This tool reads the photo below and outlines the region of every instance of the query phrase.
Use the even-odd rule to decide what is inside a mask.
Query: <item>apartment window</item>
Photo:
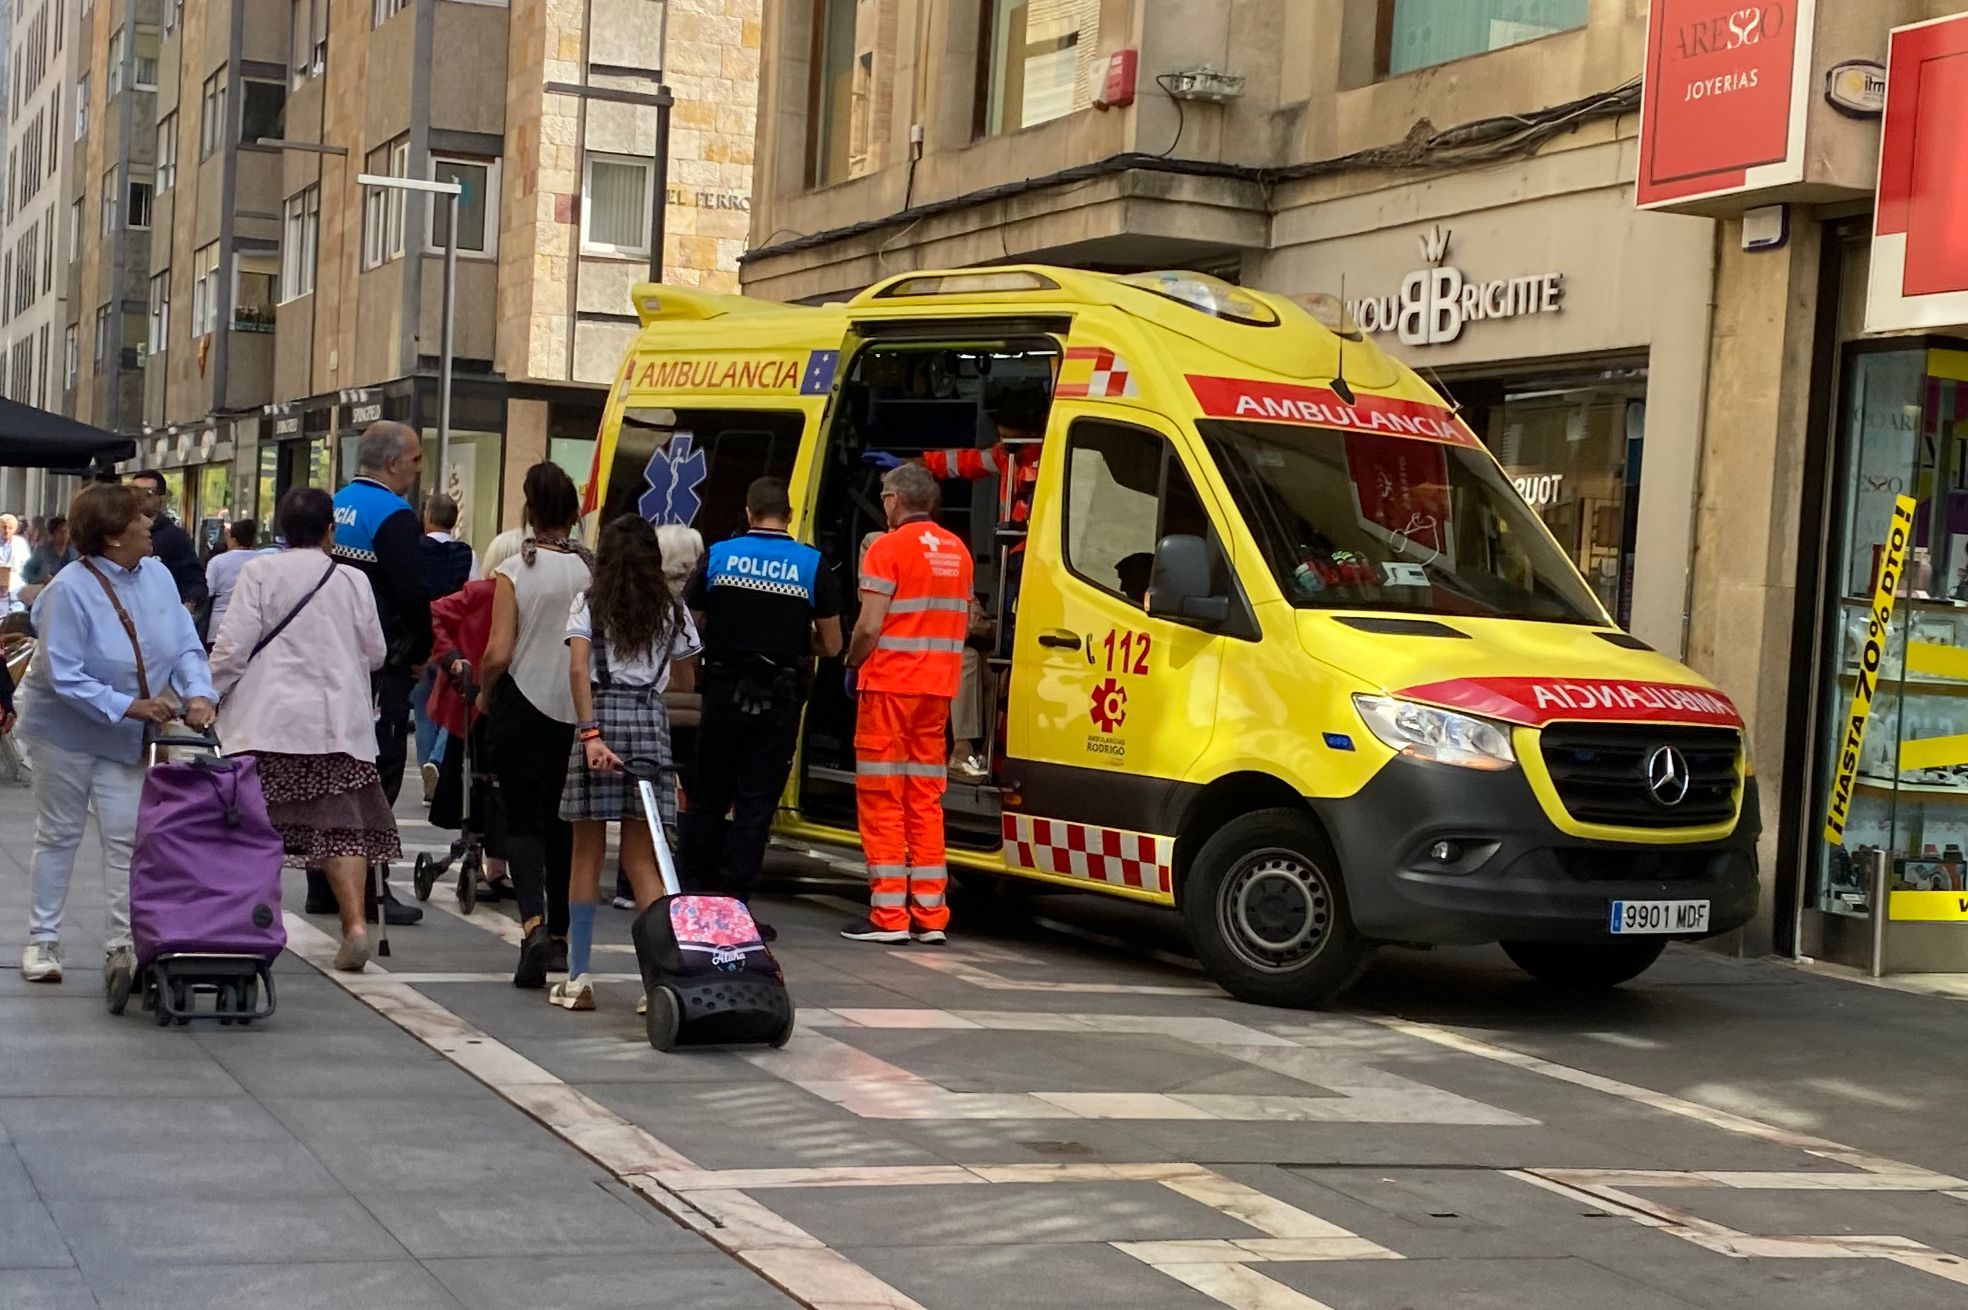
[[[284,109],[288,90],[284,82],[246,78],[242,84],[243,105],[240,141],[251,143],[263,137],[279,139],[284,136]]]
[[[77,384],[79,369],[79,357],[78,324],[68,324],[65,329],[63,350],[64,354],[64,389],[73,390]]]
[[[295,88],[310,78],[321,75],[325,70],[328,0],[291,0],[290,49],[292,84]]]
[[[57,55],[62,51],[66,25],[65,20],[65,0],[55,0],[54,8],[53,35],[53,50]]]
[[[210,334],[216,326],[218,277],[219,243],[215,242],[198,249],[194,256],[194,298],[191,333],[194,340]]]
[[[132,176],[128,184],[127,195],[127,226],[134,230],[148,230],[151,226],[153,191],[152,179]]]
[[[136,90],[155,92],[158,83],[160,36],[156,29],[139,27],[135,36],[133,85]]]
[[[15,311],[14,302],[13,274],[14,256],[9,251],[0,262],[4,267],[4,274],[0,274],[0,325],[10,322]]]
[[[581,208],[583,248],[592,252],[628,256],[648,256],[650,233],[649,218],[653,169],[649,160],[589,153],[586,162],[586,175]]]
[[[107,361],[111,328],[112,310],[110,304],[104,304],[96,311],[94,347],[94,359],[99,368]]]
[[[57,171],[59,158],[61,137],[60,126],[63,120],[61,111],[62,95],[62,87],[58,83],[51,92],[51,107],[49,112],[47,145],[48,161],[48,176],[52,178]]]
[[[116,230],[118,213],[118,170],[112,167],[103,174],[100,197],[101,235],[109,236]]]
[[[1043,123],[1089,107],[1100,5],[1079,0],[995,0],[988,6],[983,78],[985,90],[977,126],[980,136],[1006,133]]]
[[[90,83],[89,74],[85,72],[77,79],[75,97],[75,108],[76,118],[75,137],[79,140],[87,134],[89,123],[89,103]]]
[[[855,94],[863,81],[858,0],[824,0],[820,14],[819,65],[811,110],[814,124],[812,183],[822,187],[857,175],[856,152],[865,155],[869,106],[866,96]],[[872,74],[873,51],[868,52],[868,74]]]
[[[318,186],[308,188],[286,202],[281,285],[287,300],[311,294],[315,289],[319,234],[320,191]]]
[[[280,255],[275,250],[241,252],[234,257],[232,328],[238,331],[272,333],[275,326],[275,307],[279,299]]]
[[[44,237],[42,289],[44,293],[52,292],[54,272],[54,253],[57,243],[56,212],[52,202],[47,211],[43,225]]]
[[[433,173],[436,181],[460,183],[458,251],[462,254],[492,255],[496,249],[498,198],[498,161],[443,158],[433,158]],[[430,216],[430,246],[434,249],[444,249],[449,239],[449,204],[446,197],[433,195],[429,200]]]
[[[108,56],[108,96],[113,97],[122,91],[124,82],[125,29],[119,27],[111,34]]]
[[[1467,56],[1483,53],[1586,25],[1589,0],[1380,0],[1377,62],[1382,75],[1395,76]]]
[[[81,251],[81,238],[84,202],[82,198],[78,198],[72,202],[70,210],[67,247],[71,261],[79,258]]]
[[[149,284],[149,302],[147,343],[147,352],[153,355],[163,352],[167,346],[170,314],[170,274],[168,269],[151,277]]]
[[[409,0],[374,0],[373,19],[374,26],[380,26],[409,5]]]
[[[223,68],[204,81],[201,102],[200,159],[206,159],[213,155],[225,141],[228,91],[227,70]]]
[[[48,392],[50,337],[51,324],[44,323],[39,330],[38,340],[39,378],[36,404],[45,410],[48,406]]]
[[[175,111],[162,116],[158,123],[155,153],[156,189],[161,192],[170,190],[175,184],[177,168],[178,138],[178,117]]]
[[[364,269],[374,268],[404,253],[405,193],[396,189],[370,188],[364,196]],[[406,137],[369,152],[366,171],[374,175],[408,177],[409,144]]]

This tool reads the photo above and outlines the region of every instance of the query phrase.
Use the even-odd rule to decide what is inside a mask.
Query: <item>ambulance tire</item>
[[[1313,1010],[1333,1003],[1357,978],[1371,958],[1375,945],[1360,936],[1353,924],[1337,862],[1323,834],[1308,816],[1289,808],[1256,811],[1229,822],[1202,846],[1180,889],[1179,902],[1191,943],[1208,976],[1242,1002]]]
[[[1574,990],[1601,990],[1615,987],[1640,975],[1656,962],[1665,949],[1665,938],[1647,940],[1617,941],[1586,944],[1503,942],[1502,948],[1511,961],[1536,980],[1549,986]]]

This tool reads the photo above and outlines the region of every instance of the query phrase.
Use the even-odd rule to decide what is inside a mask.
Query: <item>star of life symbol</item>
[[[639,497],[638,508],[643,517],[656,526],[671,524],[690,525],[702,506],[697,491],[707,476],[707,461],[704,452],[694,448],[694,437],[688,433],[676,433],[668,444],[655,450],[645,468],[645,479],[648,489]]]

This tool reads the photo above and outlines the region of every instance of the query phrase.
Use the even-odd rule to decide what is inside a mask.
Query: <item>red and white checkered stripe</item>
[[[1003,855],[1009,865],[1108,885],[1169,893],[1172,886],[1173,838],[1010,813],[1002,816]]]
[[[1112,351],[1103,347],[1071,347],[1066,351],[1057,393],[1061,397],[1112,398],[1131,397],[1139,394],[1129,365]],[[1083,372],[1086,380],[1080,380]]]

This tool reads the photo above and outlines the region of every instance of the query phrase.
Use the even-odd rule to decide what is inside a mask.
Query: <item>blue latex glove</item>
[[[862,457],[862,463],[883,472],[891,470],[906,462],[904,458],[890,452],[876,450],[865,452]]]
[[[854,667],[848,667],[844,669],[843,685],[845,693],[850,699],[858,701],[858,669]]]

